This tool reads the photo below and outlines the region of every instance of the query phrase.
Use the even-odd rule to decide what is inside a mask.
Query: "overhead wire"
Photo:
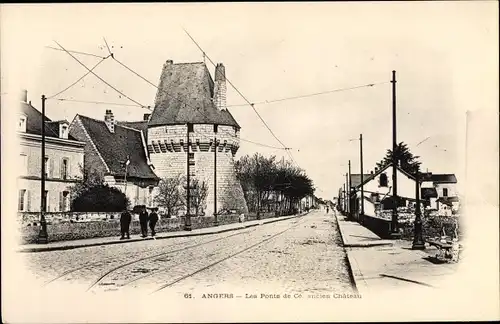
[[[74,59],[91,73],[104,83],[123,96],[138,105],[144,108],[148,109],[152,109],[148,106],[143,105],[128,96],[110,84],[99,76],[94,72],[92,71],[84,64],[73,55],[70,53],[61,45],[56,41],[53,41],[60,47]]]
[[[70,50],[66,50],[66,52],[69,52],[82,55],[91,56],[103,59],[105,57],[98,55],[90,53],[83,52]],[[49,46],[44,46],[47,48],[60,51],[64,51],[64,50],[57,48]]]
[[[53,98],[53,100],[62,101],[72,102],[85,103],[99,104],[108,105],[127,106],[132,107],[137,107],[149,109],[151,108],[148,106],[146,107],[141,105],[133,104],[127,104],[110,102],[94,101],[83,100],[79,100],[64,98]]]
[[[226,76],[226,80],[233,88],[252,108],[262,122],[277,141],[285,148],[287,147],[274,133],[257,111],[254,106],[234,85]],[[211,65],[217,66],[201,47],[188,32],[184,29],[185,32],[189,37],[195,44],[209,61],[213,64]]]
[[[59,95],[68,90],[75,85],[80,81],[86,77],[88,75],[96,68],[105,60],[110,57],[108,56],[103,58],[98,62],[98,63],[82,76],[73,83],[71,84],[67,87],[59,92],[51,96],[47,97],[47,99],[51,99]]]
[[[352,90],[360,88],[368,87],[372,87],[376,85],[391,83],[388,80],[387,82],[383,82],[373,83],[357,86],[345,88],[340,88],[321,92],[303,95],[283,98],[271,100],[267,100],[253,103],[255,105],[271,104],[272,103],[290,100],[300,99],[315,96],[332,93],[345,91]],[[245,106],[248,104],[237,104],[233,105],[229,105],[226,107],[234,107]]]

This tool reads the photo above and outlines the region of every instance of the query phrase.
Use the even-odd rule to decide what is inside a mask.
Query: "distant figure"
[[[328,215],[329,211],[329,207],[327,204],[326,208],[326,212]]]
[[[148,232],[147,228],[148,222],[148,214],[146,208],[144,207],[141,211],[139,215],[139,219],[141,230],[142,236],[143,238],[147,237],[147,232]]]
[[[153,208],[152,211],[149,216],[149,226],[151,230],[151,235],[154,237],[156,233],[155,231],[155,227],[158,220],[158,215],[156,212],[156,208]]]
[[[120,220],[121,230],[121,240],[125,239],[125,234],[127,239],[130,239],[130,236],[129,229],[132,217],[131,216],[131,215],[126,208],[122,213],[121,216]]]

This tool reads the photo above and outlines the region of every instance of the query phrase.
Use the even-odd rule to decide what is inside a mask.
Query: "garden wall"
[[[83,239],[116,236],[120,236],[120,213],[51,213],[46,215],[48,236],[51,242],[58,241]],[[29,244],[36,243],[40,229],[39,224],[39,213],[23,213],[20,218],[20,227],[21,244]],[[184,229],[185,217],[171,218],[161,217],[156,226],[156,233],[166,232],[179,231]],[[192,229],[204,228],[213,226],[214,216],[205,216],[203,217],[191,217],[191,221]],[[228,215],[218,215],[218,221],[219,225],[231,224],[240,222],[238,214],[230,214]],[[136,235],[140,234],[140,225],[138,221],[138,215],[134,214],[130,229],[130,235]],[[274,213],[262,213],[260,219],[274,217]],[[250,214],[245,217],[246,221],[256,219],[256,214]]]

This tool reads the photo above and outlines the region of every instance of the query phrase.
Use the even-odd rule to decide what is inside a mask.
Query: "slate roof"
[[[453,174],[432,174],[431,179],[434,183],[457,183],[457,180],[455,175]]]
[[[124,164],[127,160],[127,156],[130,156],[130,162],[128,169],[127,177],[132,177],[144,179],[151,179],[158,180],[158,178],[147,163],[147,159],[141,136],[141,132],[137,130],[122,126],[118,124],[114,127],[115,132],[111,133],[108,129],[104,121],[91,118],[86,116],[78,115],[81,122],[113,175],[118,176],[125,176],[125,168]]]
[[[200,62],[196,63],[179,63],[175,64],[167,62],[163,68],[157,93],[155,102],[155,106],[149,121],[150,126],[170,125],[191,123],[202,124],[214,124],[234,126],[239,129],[240,127],[228,110],[218,110],[213,101],[214,93],[214,82],[205,64]]]
[[[361,174],[351,174],[351,187],[357,187],[361,185]],[[363,181],[367,179],[373,175],[371,174],[364,174],[363,179]]]
[[[41,125],[42,117],[42,113],[30,104],[25,102],[21,102],[21,111],[25,114],[27,119],[26,128],[26,133],[31,134],[38,135],[42,135]],[[59,138],[59,121],[53,121],[46,116],[45,117],[45,136],[50,137],[54,137]],[[72,135],[67,135],[69,140],[76,140]]]
[[[146,143],[147,143],[148,127],[148,122],[146,121],[130,121],[132,122],[124,121],[117,121],[118,125],[120,125],[132,128],[137,130],[142,131]]]
[[[421,197],[424,199],[433,198],[437,198],[438,196],[438,194],[435,188],[431,187],[433,188],[421,188]]]

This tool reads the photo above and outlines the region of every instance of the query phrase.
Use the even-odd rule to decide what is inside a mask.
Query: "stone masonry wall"
[[[240,183],[236,178],[234,163],[234,155],[239,146],[238,131],[230,126],[219,126],[217,134],[214,133],[213,124],[201,125],[196,124],[194,128],[194,132],[190,134],[191,151],[194,155],[195,163],[194,167],[195,178],[201,182],[205,181],[208,186],[208,192],[206,204],[205,215],[212,215],[214,211],[214,135],[218,140],[217,163],[217,210],[228,209],[234,210],[238,213],[249,213]],[[187,168],[186,163],[187,156],[186,149],[186,137],[187,125],[171,125],[148,128],[148,147],[150,154],[150,159],[155,168],[155,172],[160,178],[169,177],[174,177],[179,174],[186,175]],[[160,144],[164,145],[160,151]]]

